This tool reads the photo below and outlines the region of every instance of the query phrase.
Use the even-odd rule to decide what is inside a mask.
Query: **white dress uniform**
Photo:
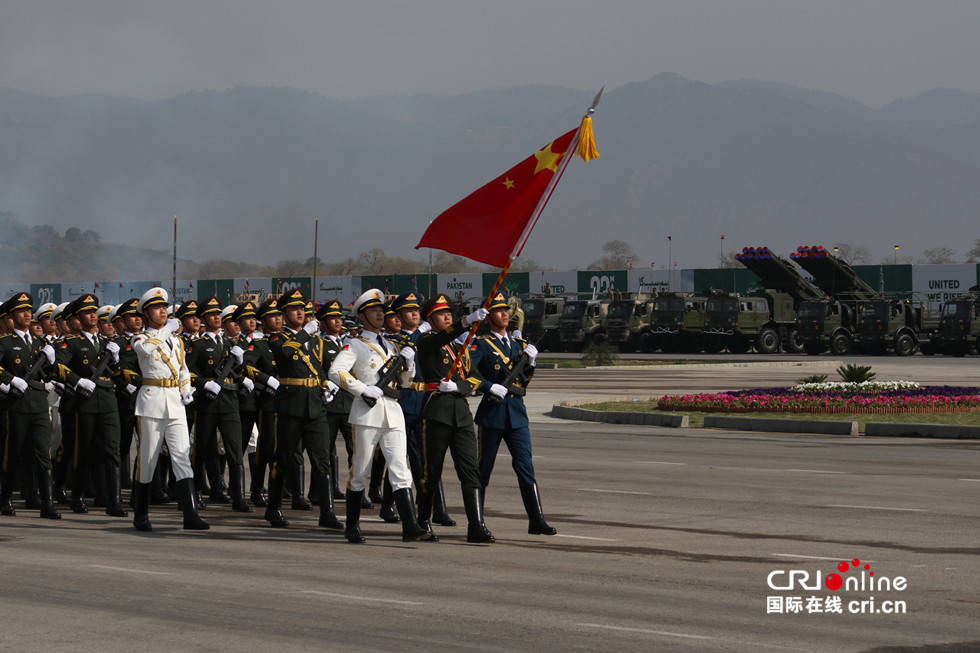
[[[133,349],[137,354],[143,381],[138,393],[135,410],[139,426],[137,433],[138,452],[137,479],[139,483],[150,483],[165,439],[176,481],[193,476],[190,460],[190,445],[186,417],[186,411],[181,399],[181,395],[191,391],[190,376],[185,360],[182,342],[166,326],[160,329],[149,329],[135,336],[131,341]]]
[[[407,461],[407,441],[404,416],[397,399],[383,394],[371,408],[360,395],[369,386],[378,385],[379,371],[390,357],[399,355],[399,346],[391,341],[379,342],[380,335],[365,330],[361,336],[349,339],[330,367],[328,374],[329,379],[355,396],[348,419],[354,430],[354,454],[348,488],[356,492],[364,490],[369,480],[375,447],[380,446],[388,466],[390,483],[394,491],[412,486],[412,476]],[[401,386],[408,386],[414,378],[414,361],[412,366],[398,375],[398,381]]]

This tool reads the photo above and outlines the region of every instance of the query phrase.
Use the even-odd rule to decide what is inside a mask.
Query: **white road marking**
[[[708,640],[717,640],[717,637],[648,629],[615,626],[591,623],[581,623],[577,625],[581,627],[595,628],[625,632],[631,632],[656,635],[689,639]],[[725,640],[737,644],[742,644],[760,648],[771,648],[783,650],[800,651],[808,651],[809,649],[788,647],[771,644],[755,642],[748,642],[736,640],[729,640]]]
[[[826,507],[833,508],[864,509],[873,510],[900,511],[925,512],[924,509],[894,508],[892,507],[868,506],[842,505],[830,505]]]
[[[652,493],[643,492],[625,491],[611,490],[588,488],[580,488],[579,491],[591,492],[604,493],[610,493],[631,495],[650,496]]]
[[[423,602],[410,601],[387,599],[374,598],[341,594],[335,593],[325,592],[314,590],[304,590],[303,593],[334,598],[346,599],[365,602],[376,602],[418,606],[416,605],[424,605]]]
[[[573,535],[563,534],[558,534],[554,537],[562,537],[576,539],[613,542],[618,541],[618,540],[607,538],[593,537]]]
[[[811,556],[805,555],[793,554],[771,553],[771,555],[778,557],[785,557],[806,559],[823,560],[830,560],[839,561],[845,558],[839,557],[834,558],[830,557]]]
[[[89,565],[90,568],[133,573],[155,575],[170,575],[170,572],[163,572],[126,568],[110,566],[98,565]]]
[[[960,479],[961,481],[976,482],[980,482],[980,479]]]
[[[847,472],[839,471],[820,470],[806,469],[787,469],[783,471],[796,472],[812,473],[835,474],[847,474]]]
[[[711,640],[715,637],[690,634],[678,633],[648,629],[625,627],[621,627],[608,625],[589,623],[582,623],[577,625],[584,627],[597,628],[612,630],[650,634],[693,639]]]
[[[634,461],[640,464],[649,464],[666,465],[670,465],[685,466],[689,463],[675,462],[648,461]]]

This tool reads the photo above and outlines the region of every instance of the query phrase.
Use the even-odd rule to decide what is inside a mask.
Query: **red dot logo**
[[[849,569],[849,566],[847,562],[842,561],[837,565],[837,569],[842,573],[846,573]]]
[[[840,575],[835,573],[831,573],[825,577],[825,584],[828,590],[832,591],[836,591],[842,587],[843,581]]]

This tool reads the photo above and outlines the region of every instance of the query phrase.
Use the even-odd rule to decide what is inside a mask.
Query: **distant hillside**
[[[549,86],[530,86],[451,96],[411,95],[340,101],[289,88],[246,88],[185,94],[159,103],[92,95],[55,99],[0,88],[0,210],[16,214],[25,224],[98,232],[104,241],[169,250],[173,215],[181,216],[180,255],[195,261],[221,259],[269,266],[286,259],[304,260],[313,255],[313,220],[320,219],[319,256],[326,261],[340,261],[375,248],[410,260],[428,256],[412,249],[429,221],[450,205],[576,124],[594,94]],[[869,246],[873,257],[891,256],[895,241],[912,257],[925,247],[973,242],[977,238],[974,216],[980,214],[980,103],[970,94],[935,92],[875,110],[841,96],[752,80],[710,85],[663,73],[645,81],[606,90],[594,120],[600,160],[572,163],[523,254],[545,266],[572,269],[596,258],[605,240],[627,239],[641,258],[665,267],[669,255],[684,268],[716,264],[720,234],[726,233],[726,249],[752,244],[788,251],[797,244],[845,242]],[[12,258],[2,257],[0,277],[8,277]],[[135,265],[157,265],[134,249]],[[135,269],[115,276],[142,277]]]

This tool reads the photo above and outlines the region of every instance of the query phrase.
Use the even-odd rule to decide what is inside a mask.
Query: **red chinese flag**
[[[565,134],[445,211],[430,223],[416,248],[425,247],[442,250],[497,267],[504,267],[508,260],[518,257],[537,219],[551,195],[574,150],[579,128]]]

